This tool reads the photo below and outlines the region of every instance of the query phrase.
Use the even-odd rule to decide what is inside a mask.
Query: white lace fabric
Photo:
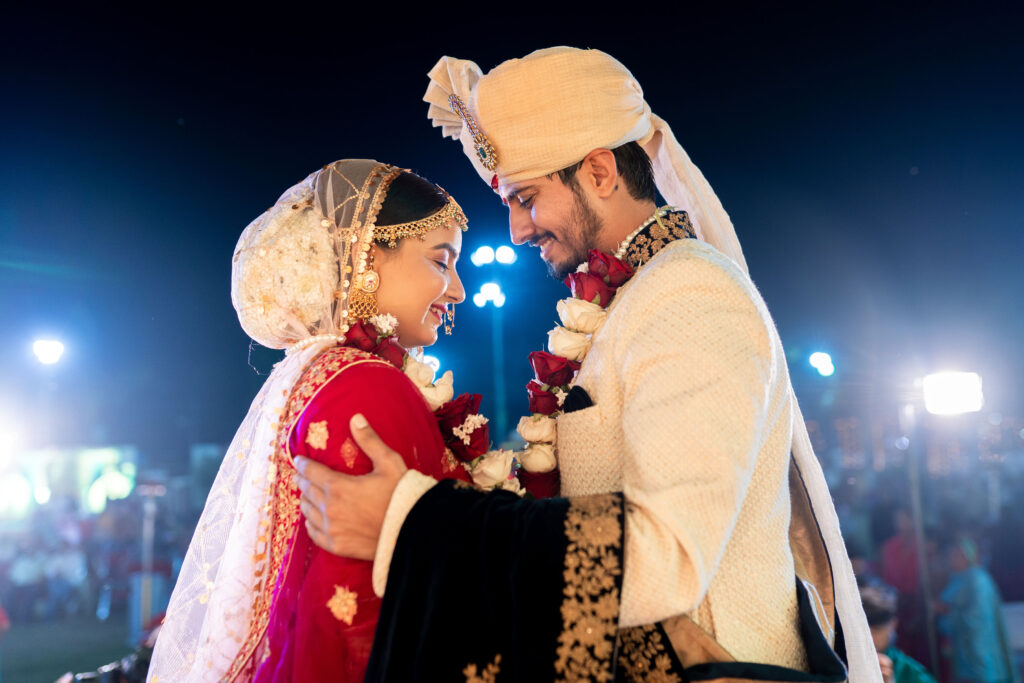
[[[244,230],[233,256],[232,299],[243,328],[253,339],[270,348],[287,348],[316,336],[325,335],[308,346],[298,348],[274,367],[232,440],[209,495],[178,578],[152,658],[148,679],[151,683],[189,681],[219,681],[227,678],[252,623],[254,582],[265,579],[273,485],[279,475],[272,461],[279,428],[291,391],[310,363],[348,329],[348,288],[363,266],[360,256],[370,248],[376,216],[385,197],[389,180],[401,170],[372,160],[343,160],[325,167],[286,191],[278,201]]]

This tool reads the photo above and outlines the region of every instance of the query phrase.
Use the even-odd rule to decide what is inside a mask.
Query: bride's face
[[[465,300],[465,292],[456,270],[456,264],[462,247],[462,231],[453,223],[447,227],[428,231],[422,240],[414,237],[402,239],[394,250],[373,246],[375,268],[381,277],[377,295],[378,312],[393,315],[398,321],[398,341],[405,349],[431,345],[436,341],[444,310]]]

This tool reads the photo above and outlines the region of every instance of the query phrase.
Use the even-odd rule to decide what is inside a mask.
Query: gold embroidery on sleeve
[[[632,683],[652,682],[657,683],[681,683],[681,677],[672,670],[672,661],[666,650],[664,640],[658,628],[653,624],[619,630],[619,635],[621,642],[618,664],[624,674],[625,682]]]
[[[610,681],[611,659],[619,610],[619,592],[617,578],[621,573],[620,561],[622,535],[619,514],[619,496],[612,493],[571,499],[565,520],[565,531],[568,542],[565,558],[563,602],[561,608],[563,628],[558,640],[555,668],[557,680],[581,680]]]
[[[483,671],[478,673],[478,668],[476,664],[468,664],[462,671],[466,678],[466,683],[495,683],[497,674],[500,673],[501,654],[500,653],[495,656],[494,661],[487,665]]]
[[[327,420],[317,422],[310,423],[307,432],[306,443],[313,448],[319,450],[325,450],[329,436],[327,425]]]
[[[326,605],[336,619],[343,622],[348,625],[352,625],[355,616],[357,612],[357,594],[343,586],[335,585],[335,593],[328,601]]]

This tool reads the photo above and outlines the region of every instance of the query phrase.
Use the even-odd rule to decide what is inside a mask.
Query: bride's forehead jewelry
[[[453,219],[462,231],[467,230],[468,220],[458,203],[451,196],[446,193],[448,201],[443,207],[433,214],[419,220],[391,225],[375,225],[373,237],[376,242],[387,243],[389,248],[395,248],[398,241],[407,237],[415,237],[422,238],[426,233],[435,229],[446,227]]]

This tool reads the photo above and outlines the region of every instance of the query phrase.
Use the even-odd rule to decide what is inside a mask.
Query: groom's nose
[[[529,241],[537,232],[536,226],[532,222],[530,211],[522,207],[511,206],[509,210],[509,225],[511,242],[515,245],[520,245]]]

